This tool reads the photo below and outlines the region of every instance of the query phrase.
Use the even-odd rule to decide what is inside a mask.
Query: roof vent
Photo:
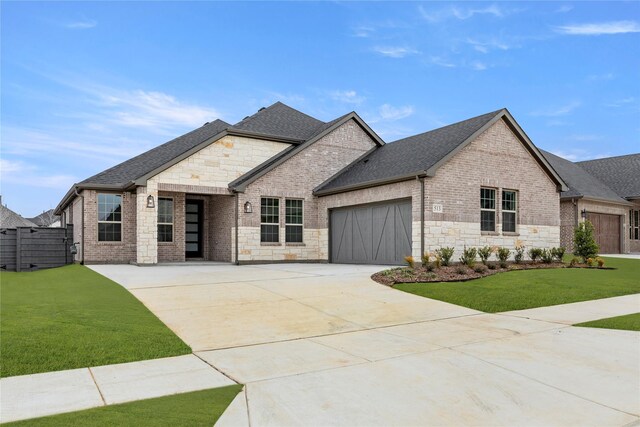
[[[364,158],[363,163],[367,163],[369,161],[368,157],[367,159],[365,159]]]
[[[205,126],[209,124],[209,122],[205,122],[202,126]]]
[[[263,107],[259,109],[258,112],[262,111],[266,109],[266,107]]]

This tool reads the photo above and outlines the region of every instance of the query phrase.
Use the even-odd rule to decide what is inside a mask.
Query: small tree
[[[587,220],[585,220],[574,229],[574,249],[573,254],[581,257],[585,264],[588,258],[595,258],[598,254],[599,248],[595,241],[594,234],[593,235],[594,228],[591,222]]]

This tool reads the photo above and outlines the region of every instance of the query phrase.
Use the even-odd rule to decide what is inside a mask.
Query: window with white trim
[[[157,230],[158,228],[157,238],[158,242],[173,242],[174,205],[174,202],[172,198],[158,197],[158,209]]]
[[[279,199],[264,197],[261,200],[261,223],[260,238],[262,243],[279,243]]]
[[[517,192],[512,190],[502,190],[502,231],[516,233],[517,215]]]
[[[496,213],[496,190],[492,188],[486,188],[482,187],[480,190],[480,200],[481,216],[480,220],[481,226],[481,231],[495,231]]]
[[[285,199],[285,242],[290,243],[303,243],[303,200],[295,199]]]
[[[98,241],[109,242],[117,242],[121,241],[122,220],[122,196],[118,194],[97,194],[98,204]]]
[[[640,210],[629,210],[629,238],[632,240],[640,240]]]

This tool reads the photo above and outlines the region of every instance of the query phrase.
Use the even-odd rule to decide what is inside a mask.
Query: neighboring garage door
[[[404,257],[411,254],[411,201],[405,200],[388,203],[354,206],[332,210],[330,214],[330,230],[331,262],[338,263],[373,264],[404,264]]]
[[[599,247],[599,252],[605,254],[620,253],[620,216],[616,215],[604,214],[587,212],[587,218],[594,226],[595,239]]]

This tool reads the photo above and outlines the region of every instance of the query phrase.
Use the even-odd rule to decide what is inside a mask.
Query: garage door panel
[[[599,252],[604,254],[621,252],[620,243],[620,216],[616,215],[587,212],[587,219],[594,225],[594,236],[599,248]]]
[[[399,264],[403,262],[403,258],[411,253],[411,203],[406,201],[383,204],[342,208],[331,212],[331,261],[341,263],[394,264]]]

